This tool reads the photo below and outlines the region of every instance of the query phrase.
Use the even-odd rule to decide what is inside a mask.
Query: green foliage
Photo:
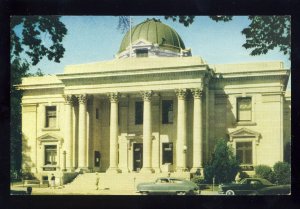
[[[63,56],[65,50],[62,44],[63,38],[67,32],[65,25],[59,20],[60,16],[12,16],[10,24],[10,51],[11,77],[10,88],[11,92],[10,99],[11,113],[10,117],[11,124],[10,135],[11,157],[11,175],[14,176],[20,170],[21,166],[22,137],[21,122],[21,104],[22,92],[16,89],[16,85],[21,83],[22,77],[31,76],[39,76],[43,75],[40,69],[34,74],[28,73],[31,65],[36,65],[43,57],[47,57],[49,60],[53,60],[58,63]]]
[[[21,174],[21,178],[24,180],[37,180],[37,179],[34,175],[34,174],[28,171],[23,172]]]
[[[267,179],[268,180],[273,183],[280,184],[290,184],[291,182],[291,168],[289,163],[285,162],[278,162],[274,164],[273,169],[270,167],[266,165],[259,165],[255,167],[255,171],[256,175],[255,176]]]
[[[58,63],[63,56],[65,50],[62,44],[63,38],[67,33],[67,30],[65,26],[60,20],[60,16],[12,16],[10,24],[11,28],[11,39],[10,43],[11,53],[11,60],[13,60],[20,57],[23,52],[28,55],[32,65],[36,65],[43,57],[47,57],[49,60],[53,60]],[[17,32],[16,27],[21,27],[22,29],[21,35]],[[43,39],[46,35],[47,40]]]
[[[271,167],[267,165],[257,165],[255,168],[255,176],[257,177],[266,179],[273,183],[274,183],[273,172]]]
[[[175,22],[178,20],[178,22],[182,24],[186,27],[193,23],[194,21],[195,16],[165,16],[166,21],[168,19],[172,19],[174,23]]]
[[[242,45],[247,49],[252,48],[251,55],[257,55],[266,54],[269,50],[273,50],[274,48],[278,47],[281,52],[286,55],[287,53],[290,57],[291,49],[291,32],[290,34],[291,26],[291,21],[290,16],[249,16],[249,20],[251,20],[251,24],[246,28],[242,30],[242,34],[246,35],[246,43]]]
[[[11,75],[10,90],[11,88],[10,103],[11,109],[10,116],[11,126],[10,133],[11,163],[11,171],[15,173],[16,172],[21,168],[21,156],[22,144],[21,137],[22,133],[21,128],[21,104],[22,92],[16,89],[17,88],[13,85],[20,83],[22,77],[26,76],[27,72],[29,69],[29,64],[25,62],[21,63],[20,59],[16,59],[12,61],[11,66]]]
[[[197,184],[200,190],[201,189],[206,189],[207,187],[206,182],[204,178],[199,176],[196,176],[192,178],[191,181]]]
[[[285,162],[276,162],[273,167],[275,180],[276,180],[276,183],[281,184],[290,184],[291,182],[291,167],[289,163]]]
[[[236,175],[239,170],[239,164],[234,155],[230,147],[229,147],[224,139],[220,139],[217,143],[211,159],[208,163],[208,164],[204,166],[204,177],[207,183],[212,183],[213,179],[214,176],[215,178],[215,183],[221,183],[230,182],[234,181]]]
[[[216,16],[210,16],[211,19],[217,22],[221,21],[226,22],[231,21],[233,17],[234,16],[227,16],[220,15]]]
[[[291,47],[291,20],[290,16],[249,16],[248,18],[251,22],[249,26],[243,29],[241,33],[246,36],[246,42],[242,46],[247,49],[253,49],[249,54],[253,56],[257,55],[266,54],[270,50],[277,48],[285,55],[288,55],[290,59]],[[172,19],[173,21],[177,21],[187,27],[194,22],[195,16],[165,16],[165,19]],[[226,22],[233,20],[233,16],[227,16],[219,15],[217,16],[209,16],[212,20],[217,22],[221,21]]]

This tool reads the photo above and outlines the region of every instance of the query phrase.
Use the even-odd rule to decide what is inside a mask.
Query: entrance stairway
[[[150,182],[154,181],[159,177],[167,177],[169,173],[155,173],[151,174],[137,173],[119,173],[115,174],[107,173],[83,173],[85,174],[80,174],[70,183],[65,185],[65,189],[71,191],[75,192],[76,191],[87,192],[96,190],[97,174],[99,178],[99,182],[98,186],[99,190],[107,190],[130,191],[135,191],[137,184],[144,182]],[[171,177],[175,177],[187,179],[190,177],[188,172],[184,173],[171,173]]]

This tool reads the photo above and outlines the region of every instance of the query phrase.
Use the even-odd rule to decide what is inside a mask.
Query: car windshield
[[[247,184],[247,179],[243,179],[238,183],[241,184]]]
[[[272,183],[265,179],[261,179],[262,184],[267,185],[274,185]]]

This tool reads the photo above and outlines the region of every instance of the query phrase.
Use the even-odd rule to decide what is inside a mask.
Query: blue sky
[[[280,60],[284,62],[285,68],[290,68],[290,63],[288,56],[284,55],[276,49],[265,55],[255,56],[250,56],[250,50],[247,50],[241,46],[245,41],[245,36],[241,34],[242,29],[248,26],[250,22],[246,16],[235,16],[232,21],[224,23],[222,22],[216,22],[205,16],[200,16],[196,17],[194,23],[188,27],[171,20],[165,20],[163,16],[155,16],[155,18],[159,18],[162,22],[172,27],[178,32],[185,44],[186,48],[191,48],[193,56],[201,56],[208,64],[220,64],[276,60]],[[59,63],[49,61],[45,58],[36,66],[32,67],[32,72],[39,68],[46,74],[54,74],[63,73],[63,70],[66,65],[101,61],[113,59],[118,50],[123,37],[125,34],[117,29],[118,23],[118,16],[62,16],[61,21],[67,26],[68,32],[63,41],[63,44],[66,50],[64,56]],[[132,16],[133,26],[143,21],[147,18],[151,18],[154,16]],[[48,42],[45,37],[44,41]]]

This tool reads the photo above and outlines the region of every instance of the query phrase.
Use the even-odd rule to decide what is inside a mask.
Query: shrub
[[[267,165],[259,165],[255,167],[255,176],[258,177],[266,179],[270,181],[270,178],[272,174],[271,173],[273,172],[271,167]]]
[[[289,163],[285,162],[276,162],[273,167],[274,171],[274,175],[276,182],[276,183],[281,184],[290,184],[291,182],[291,167]]]
[[[233,156],[233,152],[224,139],[220,139],[217,143],[211,159],[209,163],[204,166],[204,177],[207,183],[212,183],[214,176],[215,178],[215,183],[221,183],[230,182],[234,181],[236,175],[239,170],[239,164],[234,155]]]
[[[24,173],[23,171],[21,175],[23,180],[36,180],[36,178],[33,173],[26,171]]]
[[[191,181],[197,184],[200,190],[201,189],[206,189],[207,187],[206,182],[204,178],[199,176],[196,176],[192,178]]]

